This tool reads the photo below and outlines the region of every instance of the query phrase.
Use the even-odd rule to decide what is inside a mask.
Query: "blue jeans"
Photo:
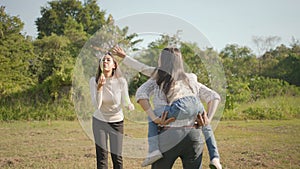
[[[156,116],[161,116],[163,112],[167,111],[168,113],[167,118],[175,117],[177,119],[175,120],[191,119],[195,119],[195,118],[198,113],[202,113],[204,110],[204,108],[202,104],[198,98],[193,96],[187,96],[189,97],[184,97],[176,100],[169,106],[165,106],[155,109],[154,112]],[[159,150],[158,143],[158,127],[148,116],[148,136],[149,152],[153,152],[155,150]],[[192,124],[188,124],[186,125],[190,125]]]
[[[214,135],[211,125],[206,125],[208,126],[203,126],[202,128],[202,132],[204,136],[206,141],[206,145],[209,153],[210,160],[212,160],[214,158],[220,158],[219,153],[217,147],[216,141]]]

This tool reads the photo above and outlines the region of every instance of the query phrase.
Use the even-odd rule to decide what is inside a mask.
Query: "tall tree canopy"
[[[90,0],[86,1],[86,3],[82,5],[81,1],[77,0],[60,0],[48,2],[49,6],[41,8],[41,17],[36,20],[37,29],[38,31],[38,38],[41,38],[45,36],[49,36],[53,33],[59,35],[63,35],[66,29],[68,29],[67,24],[71,22],[71,21],[75,21],[83,27],[83,30],[89,34],[93,34],[94,33],[105,24],[105,12],[100,10],[99,6],[97,5],[96,0]]]

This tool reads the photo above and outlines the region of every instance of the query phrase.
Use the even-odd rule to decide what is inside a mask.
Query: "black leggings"
[[[108,167],[108,140],[109,138],[111,156],[113,163],[113,168],[116,169],[122,169],[123,167],[122,151],[123,135],[123,121],[110,123],[101,121],[93,117],[93,130],[96,148],[97,165],[97,169],[107,169]]]

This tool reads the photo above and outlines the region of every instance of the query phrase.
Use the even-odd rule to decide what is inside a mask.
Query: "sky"
[[[160,13],[178,18],[193,26],[205,36],[209,41],[213,48],[219,51],[229,44],[236,44],[240,46],[245,46],[249,47],[255,52],[256,48],[252,37],[265,37],[276,36],[281,38],[280,43],[287,45],[291,44],[293,38],[300,41],[300,12],[299,8],[300,4],[300,0],[126,0],[98,0],[100,9],[106,11],[106,14],[111,14],[117,21],[129,16],[146,13]],[[18,16],[25,24],[23,32],[27,35],[35,37],[37,36],[35,21],[40,16],[40,9],[47,4],[47,0],[0,0],[0,5],[6,6],[6,12],[11,15]],[[155,21],[149,20],[149,24]]]

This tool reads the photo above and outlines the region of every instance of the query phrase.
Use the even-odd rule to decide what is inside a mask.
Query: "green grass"
[[[16,169],[31,168],[62,168],[79,169],[95,168],[95,156],[94,143],[87,136],[77,121],[43,121],[35,122],[18,121],[14,122],[0,122],[0,133],[1,137],[0,142],[0,168],[12,168]],[[221,121],[215,131],[215,134],[221,156],[221,161],[225,169],[258,169],[262,168],[291,169],[300,168],[300,119],[295,120],[249,121]],[[146,136],[147,129],[145,124],[135,123],[131,121],[126,121],[125,126],[126,137],[138,138],[142,138]],[[132,158],[124,157],[124,169],[134,169],[141,168],[140,165],[143,159],[143,155],[138,158]],[[203,164],[203,169],[208,168],[208,154],[206,149],[204,149]],[[182,168],[180,160],[177,160],[173,168]]]
[[[258,100],[254,102],[244,103],[238,105],[232,110],[225,110],[223,116],[223,120],[243,120],[250,119],[255,120],[253,119],[260,120],[285,120],[289,119],[300,118],[300,98],[298,95],[297,97],[291,96],[278,96],[276,97],[275,97],[263,99]]]

